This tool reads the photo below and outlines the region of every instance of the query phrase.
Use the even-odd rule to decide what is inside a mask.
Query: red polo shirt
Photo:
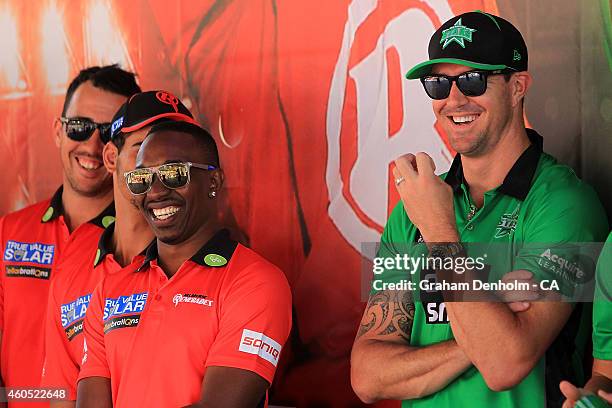
[[[190,259],[184,262],[174,276],[169,279],[157,264],[157,248],[155,242],[148,248],[145,261],[141,267],[106,276],[95,289],[85,321],[85,351],[79,379],[95,376],[110,377],[114,407],[160,406],[175,407],[189,405],[199,400],[207,367],[214,366],[233,367],[251,371],[272,382],[282,347],[288,336],[291,326],[291,293],[283,272],[251,250],[230,240],[228,231],[220,231]]]
[[[52,198],[7,215],[0,219],[0,237],[3,254],[0,267],[0,329],[2,333],[1,356],[1,370],[2,378],[7,388],[38,388],[40,384],[44,352],[44,325],[49,285],[63,270],[73,264],[83,262],[84,257],[88,259],[95,250],[100,235],[104,227],[114,220],[114,206],[110,206],[94,219],[81,225],[70,234],[63,217],[62,192],[61,187]],[[9,407],[41,407],[42,403],[11,401]]]
[[[83,263],[75,263],[68,266],[51,284],[48,302],[46,323],[45,358],[42,382],[43,387],[68,389],[69,393],[68,399],[76,401],[76,386],[83,353],[83,323],[93,290],[103,277],[121,270],[122,266],[117,263],[112,253],[112,240],[114,229],[114,222],[102,234],[99,240],[97,251],[83,257]],[[132,265],[141,266],[144,259],[144,252],[136,257],[132,260]]]

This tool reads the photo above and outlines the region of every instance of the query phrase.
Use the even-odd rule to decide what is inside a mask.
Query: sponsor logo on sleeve
[[[147,301],[148,293],[145,292],[141,293],[137,293],[126,296],[121,296],[117,298],[106,298],[105,302],[103,318],[104,322],[104,333],[120,328],[134,327],[138,325],[140,319],[140,315],[143,311]]]
[[[4,252],[4,261],[14,263],[32,263],[40,265],[52,265],[54,256],[54,252],[55,246],[41,243],[25,243],[9,240],[6,245]]]
[[[239,351],[240,351],[258,356],[266,360],[276,367],[278,362],[282,347],[278,342],[262,333],[244,328],[240,342]]]
[[[567,282],[575,286],[580,283],[586,282],[592,279],[594,271],[594,267],[590,261],[586,257],[581,257],[578,249],[567,246],[563,248],[563,256],[556,252],[554,248],[546,248],[540,255],[538,259],[538,265],[547,271],[557,275]]]
[[[60,309],[61,323],[64,329],[68,339],[70,341],[76,336],[82,332],[83,328],[83,321],[91,298],[91,294],[87,294],[82,296],[71,302],[61,305]]]

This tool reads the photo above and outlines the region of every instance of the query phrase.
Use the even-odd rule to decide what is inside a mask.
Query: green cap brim
[[[435,59],[423,62],[410,69],[406,75],[406,79],[418,79],[431,73],[431,69],[434,64],[443,63],[447,63],[467,66],[472,68],[484,70],[501,70],[509,68],[505,65],[500,65],[482,64],[460,59],[448,58],[442,58],[438,59]]]

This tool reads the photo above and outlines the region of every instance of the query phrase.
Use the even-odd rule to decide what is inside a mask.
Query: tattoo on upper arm
[[[409,343],[414,317],[415,308],[411,292],[409,291],[380,291],[371,295],[364,313],[357,336],[357,339],[367,333],[378,336],[395,338],[398,336]]]

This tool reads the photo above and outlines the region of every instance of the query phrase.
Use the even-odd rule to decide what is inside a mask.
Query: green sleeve
[[[391,266],[390,260],[408,253],[414,244],[416,230],[410,221],[405,212],[402,202],[400,201],[393,210],[384,229],[373,267],[374,274],[373,279],[388,283],[396,283],[408,278],[408,273],[404,270]],[[376,291],[373,285],[372,292]],[[385,261],[389,262],[385,265]]]
[[[607,360],[612,360],[612,233],[610,233],[599,258],[597,266],[596,285],[593,309],[593,357],[598,359]]]
[[[523,220],[524,230],[524,244],[518,251],[514,269],[525,269],[531,271],[538,281],[546,280],[558,282],[561,293],[567,296],[576,296],[583,287],[582,283],[592,282],[594,275],[596,253],[591,245],[583,245],[584,243],[601,242],[608,231],[608,225],[605,213],[594,191],[584,183],[542,194],[538,199],[531,202]]]

